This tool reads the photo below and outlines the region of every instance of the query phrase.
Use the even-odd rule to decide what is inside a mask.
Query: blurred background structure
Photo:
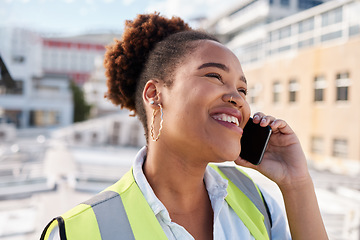
[[[62,213],[100,191],[120,178],[130,167],[137,151],[146,144],[142,127],[137,119],[129,116],[129,112],[115,107],[103,98],[107,86],[102,63],[106,45],[122,35],[117,31],[64,35],[54,35],[41,33],[29,28],[0,25],[0,235],[0,240],[38,239],[43,228],[51,218]],[[253,112],[262,111],[287,120],[298,134],[307,156],[324,220],[330,239],[360,240],[360,94],[360,70],[359,66],[360,46],[360,6],[359,0],[336,0],[328,1],[304,0],[243,0],[232,2],[226,10],[210,17],[193,17],[193,24],[219,37],[239,58],[248,81],[248,99]],[[281,195],[277,187],[264,177],[250,170],[246,170],[259,184],[268,188],[281,204]]]
[[[240,60],[249,83],[249,101],[254,112],[260,111],[269,112],[273,115],[286,119],[297,132],[308,156],[312,163],[339,173],[359,174],[360,168],[360,107],[360,99],[357,92],[360,88],[360,70],[358,60],[360,53],[360,32],[359,1],[331,1],[276,21],[270,20],[280,18],[285,15],[268,1],[256,1],[249,4],[244,4],[237,10],[227,13],[208,25],[208,29],[221,37],[236,54]],[[311,2],[299,0],[296,6],[311,6]],[[280,1],[280,4],[287,4],[292,7],[294,2]],[[245,18],[247,11],[253,11],[262,14],[250,14]]]

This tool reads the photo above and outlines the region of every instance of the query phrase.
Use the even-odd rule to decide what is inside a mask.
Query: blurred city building
[[[297,133],[311,163],[317,166],[341,173],[360,174],[360,154],[359,150],[360,142],[360,97],[357,93],[360,89],[360,70],[358,60],[360,53],[360,2],[355,0],[334,0],[270,23],[245,27],[234,33],[231,29],[221,28],[221,23],[230,17],[234,23],[238,22],[243,23],[248,10],[253,13],[257,10],[244,6],[235,16],[225,15],[210,25],[210,31],[217,30],[224,39],[228,39],[227,46],[234,51],[240,60],[247,78],[249,91],[248,98],[253,112],[262,111],[280,118],[286,119]],[[252,4],[266,4],[261,1],[256,1]],[[254,16],[258,14],[248,14]]]
[[[91,109],[90,118],[94,118],[118,112],[120,112],[120,109],[104,99],[104,94],[107,90],[105,74],[105,70],[103,66],[103,59],[107,45],[111,44],[115,38],[120,38],[121,34],[117,33],[92,33],[73,36],[53,37],[44,37],[42,60],[43,58],[42,68],[45,73],[58,74],[60,73],[68,76],[77,84],[82,87],[87,103],[91,104]]]
[[[105,46],[111,42],[116,35],[114,34],[86,34],[82,35],[57,37],[47,37],[43,38],[42,61],[42,66],[43,72],[52,74],[56,73],[65,74],[69,76],[76,83],[80,85],[84,84],[89,78],[94,69],[95,59],[100,56],[103,56],[105,52]]]
[[[0,85],[0,106],[3,116],[16,125],[17,128],[40,127],[47,127],[67,125],[72,122],[72,96],[69,87],[69,77],[65,75],[56,75],[44,74],[41,64],[42,62],[41,54],[43,41],[40,35],[29,30],[18,28],[0,28],[0,54],[15,82],[15,87],[10,89],[4,85]]]
[[[6,88],[4,84],[0,83],[0,105],[3,117],[14,123],[17,128],[48,128],[70,125],[73,121],[73,100],[70,85],[71,81],[81,86],[90,79],[91,74],[95,72],[95,59],[103,57],[105,50],[105,45],[109,44],[117,34],[106,34],[102,33],[63,37],[44,37],[37,33],[26,29],[5,27],[0,29],[0,54],[15,82],[15,87],[10,89]],[[103,90],[106,86],[104,77],[100,77],[102,81],[94,80],[98,75],[91,77],[92,81],[101,82],[101,87],[97,88],[99,95],[104,95],[98,90]],[[108,104],[107,108],[104,112],[116,112],[118,109]],[[95,103],[94,112],[103,112],[99,108]]]
[[[12,141],[16,136],[16,130],[15,126],[10,120],[5,117],[4,111],[1,107],[0,110],[0,142],[5,142]],[[12,89],[16,88],[16,84],[14,80],[12,78],[6,66],[6,65],[1,56],[0,57],[0,85],[3,91],[6,89],[8,91],[12,90]]]
[[[254,44],[254,38],[258,37],[259,33],[264,26],[269,23],[283,18],[313,7],[330,0],[244,0],[233,6],[227,11],[214,18],[202,23],[202,27],[219,38],[224,43],[231,42],[234,38],[241,39],[241,45],[245,46],[248,44]],[[247,34],[251,35],[251,40],[247,37],[239,37]],[[259,40],[261,42],[261,35]]]
[[[88,81],[83,84],[83,89],[86,101],[92,106],[90,116],[92,118],[104,116],[109,114],[113,114],[115,112],[121,112],[120,107],[117,107],[104,97],[104,93],[107,92],[107,87],[106,83],[105,70],[104,65],[103,67],[104,56],[96,56],[94,63],[94,68],[90,75]]]
[[[144,130],[139,120],[135,117],[129,117],[129,111],[124,110],[119,113],[108,115],[101,117],[88,120],[80,123],[76,123],[66,127],[55,129],[57,130],[52,131],[51,135],[53,139],[60,140],[70,146],[86,147],[87,146],[94,147],[109,146],[140,147],[146,145],[146,141],[144,135]]]
[[[129,151],[131,156],[135,156],[136,150],[146,145],[146,141],[142,125],[138,119],[134,117],[129,117],[129,112],[124,110],[120,113],[108,115],[78,123],[53,131],[51,135],[51,140],[63,143],[71,154],[74,156],[74,160],[77,166],[74,172],[68,176],[70,182],[74,189],[78,191],[83,191],[98,192],[104,189],[108,185],[117,181],[119,177],[127,171],[131,165],[132,157],[126,157],[127,161],[123,165],[120,156],[126,155]]]

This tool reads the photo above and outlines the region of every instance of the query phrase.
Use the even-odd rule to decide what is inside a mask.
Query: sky
[[[124,25],[125,20],[135,18],[138,13],[151,13],[156,11],[165,16],[178,16],[182,18],[186,21],[200,17],[205,17],[212,18],[217,16],[230,8],[235,3],[242,0],[0,0],[0,26],[13,26],[22,27],[44,33],[67,34],[72,34],[89,32],[94,31],[121,31]]]

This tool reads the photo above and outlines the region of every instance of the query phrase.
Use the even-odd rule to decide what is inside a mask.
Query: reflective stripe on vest
[[[227,187],[228,194],[225,199],[231,207],[236,213],[254,237],[256,239],[271,239],[271,221],[266,208],[264,200],[260,191],[257,186],[245,172],[238,168],[227,166],[216,166],[211,164],[210,166],[218,172],[224,179],[228,180],[228,189]],[[253,208],[255,204],[256,208]]]
[[[119,239],[134,239],[138,240],[147,239],[155,239],[159,240],[167,238],[151,208],[144,197],[134,179],[131,169],[116,183],[89,200],[77,206],[61,216],[64,221],[67,240],[80,239],[102,240]],[[252,181],[235,167],[220,167],[212,166],[222,177],[230,181],[227,189],[228,194],[225,199],[238,216],[244,223],[256,240],[270,239],[264,221],[265,213],[257,208],[265,208],[260,192]],[[44,230],[44,239],[48,239],[49,233],[53,227]]]
[[[133,240],[135,239],[131,229],[130,224],[126,217],[126,212],[121,198],[119,194],[115,192],[111,191],[106,191],[83,203],[89,205],[90,205],[93,210],[96,217],[97,222],[101,237],[101,239],[112,239],[116,236],[121,236],[125,239]],[[118,226],[122,226],[121,228]]]

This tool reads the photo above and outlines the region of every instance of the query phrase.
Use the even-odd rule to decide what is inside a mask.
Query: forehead
[[[234,71],[239,73],[239,74],[243,75],[241,65],[238,59],[232,51],[222,44],[211,40],[201,40],[197,47],[191,52],[189,54],[185,59],[184,65],[190,65],[195,68],[199,67],[201,64],[209,62],[217,63],[225,65],[230,71],[230,72]]]

